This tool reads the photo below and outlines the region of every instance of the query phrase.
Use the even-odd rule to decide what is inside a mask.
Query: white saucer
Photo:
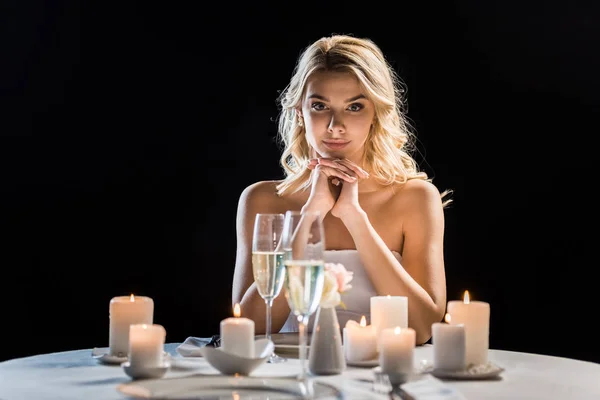
[[[136,366],[131,366],[128,361],[121,364],[122,368],[124,369],[125,373],[133,379],[155,379],[163,377],[170,367],[170,362],[166,361],[161,365],[152,367]]]
[[[218,347],[206,346],[199,349],[202,355],[208,362],[212,366],[225,375],[236,375],[247,376],[260,365],[266,362],[274,350],[274,346],[273,342],[267,339],[259,339],[254,341],[256,358],[251,358],[243,357],[223,351],[222,347]]]
[[[109,354],[109,349],[107,346],[102,348],[92,348],[92,357],[98,361],[103,364],[115,365],[119,365],[127,361],[128,359],[127,355],[121,357]]]
[[[371,360],[357,361],[352,361],[346,360],[346,364],[349,366],[360,367],[377,367],[379,364],[379,358],[376,358]]]
[[[120,365],[128,360],[127,354],[123,357],[119,356],[111,355],[108,347],[96,348],[96,347],[92,349],[92,358],[96,359],[99,363],[110,365]],[[170,358],[170,355],[164,351],[163,357],[166,359]]]
[[[473,380],[480,380],[497,378],[504,369],[490,362],[478,365],[472,364],[467,367],[467,369],[455,371],[434,369],[432,364],[428,362],[423,362],[421,368],[421,373],[429,373],[437,378],[448,379]]]

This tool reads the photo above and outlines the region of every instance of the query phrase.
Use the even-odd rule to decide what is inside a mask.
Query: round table
[[[20,400],[81,399],[90,400],[131,399],[117,390],[118,385],[132,382],[119,365],[102,365],[91,356],[92,349],[86,349],[38,355],[0,362],[0,400]],[[489,359],[496,365],[505,369],[498,379],[481,381],[475,380],[464,381],[452,380],[443,380],[444,384],[456,390],[467,399],[487,400],[499,399],[557,399],[600,400],[600,364],[572,359],[518,352],[489,349]],[[369,368],[348,367],[344,374],[317,378],[340,388],[347,399],[390,399],[390,395],[373,391],[373,371]],[[299,359],[290,359],[284,364],[263,364],[251,374],[258,376],[272,376],[293,375],[299,371]],[[164,378],[192,375],[196,373],[219,375],[219,373],[203,359],[197,359],[198,370],[169,370]],[[427,345],[415,348],[415,366],[423,360],[432,360],[432,347]],[[175,356],[178,343],[165,344],[165,350]]]

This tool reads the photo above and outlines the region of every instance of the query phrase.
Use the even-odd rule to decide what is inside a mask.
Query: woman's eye
[[[363,109],[363,105],[359,103],[355,103],[350,105],[349,108],[350,111],[355,111],[353,112],[359,111]]]
[[[317,103],[313,103],[311,107],[312,107],[312,109],[319,111],[324,109],[325,107],[323,103],[321,103],[315,102]]]

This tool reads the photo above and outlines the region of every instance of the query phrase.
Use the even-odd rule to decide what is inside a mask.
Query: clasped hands
[[[323,217],[330,211],[334,217],[342,219],[362,210],[358,200],[358,184],[359,180],[368,178],[369,174],[355,163],[347,159],[339,159],[320,157],[309,160],[308,168],[311,170],[311,191],[308,200],[303,208],[305,210],[320,211]]]

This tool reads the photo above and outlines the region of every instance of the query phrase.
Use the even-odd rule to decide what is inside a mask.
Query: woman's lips
[[[327,141],[323,141],[323,144],[328,148],[332,150],[338,150],[342,149],[347,146],[350,142],[337,142]]]

